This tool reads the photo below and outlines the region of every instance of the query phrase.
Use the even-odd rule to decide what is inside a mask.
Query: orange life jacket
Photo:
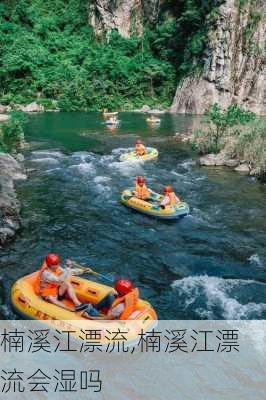
[[[46,263],[45,261],[44,261],[40,270],[37,276],[34,289],[35,289],[35,293],[40,296],[44,290],[47,293],[44,295],[48,296],[50,294],[52,295],[54,291],[58,286],[59,285],[55,282],[49,282],[42,279],[42,275],[45,270],[49,268]],[[54,271],[50,270],[48,271],[58,277],[62,274],[62,269],[60,268],[56,268],[58,269]]]
[[[128,320],[133,312],[135,311],[139,297],[139,289],[135,288],[127,294],[121,297],[118,297],[113,303],[111,307],[111,310],[117,306],[119,304],[124,303],[124,309],[120,315],[118,320]]]
[[[178,204],[180,201],[178,197],[176,196],[174,192],[169,192],[171,193],[167,193],[166,196],[167,198],[168,196],[169,202],[167,205],[168,206],[172,206]]]
[[[150,195],[150,194],[149,190],[145,184],[142,185],[144,186],[140,186],[137,182],[135,188],[136,196],[140,199],[144,199],[149,197]]]
[[[137,155],[141,156],[147,154],[147,152],[146,147],[142,144],[136,144],[135,149],[135,150],[137,154]]]

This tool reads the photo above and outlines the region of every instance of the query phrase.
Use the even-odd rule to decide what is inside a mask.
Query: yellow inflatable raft
[[[146,154],[142,156],[137,155],[136,151],[134,150],[131,151],[131,152],[123,154],[120,157],[120,161],[151,161],[157,159],[158,155],[159,154],[157,149],[149,147],[147,147],[147,154]]]
[[[157,118],[148,118],[145,120],[149,123],[154,124],[159,124],[161,121],[161,119]]]
[[[32,319],[44,321],[50,326],[58,328],[70,327],[77,329],[103,329],[116,329],[122,324],[126,324],[129,330],[127,341],[135,341],[141,329],[148,331],[157,324],[158,319],[155,311],[149,303],[139,298],[135,311],[134,310],[127,322],[117,320],[107,321],[94,321],[82,316],[82,312],[76,312],[72,303],[70,300],[65,299],[63,304],[71,310],[68,310],[47,302],[35,293],[34,287],[38,272],[36,272],[19,279],[12,287],[11,298],[13,307],[20,316],[25,319]],[[74,276],[70,278],[80,302],[96,304],[114,289],[105,285]],[[103,337],[102,344],[108,344],[104,338]]]
[[[107,119],[105,122],[107,126],[118,126],[120,124],[120,120],[117,120]]]
[[[126,189],[121,196],[121,202],[125,205],[142,213],[153,216],[157,218],[164,219],[177,219],[181,217],[185,216],[189,214],[189,207],[187,203],[181,202],[173,206],[168,206],[163,209],[160,205],[160,203],[164,196],[150,190],[151,196],[150,201],[146,201],[139,199],[133,195],[133,189]]]
[[[104,118],[108,118],[113,117],[118,115],[118,112],[103,112],[103,116]]]

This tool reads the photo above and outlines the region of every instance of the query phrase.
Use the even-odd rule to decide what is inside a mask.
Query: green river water
[[[198,117],[163,115],[160,127],[147,126],[144,115],[135,113],[119,113],[120,125],[116,130],[107,129],[99,113],[46,113],[31,116],[26,137],[33,147],[26,155],[26,166],[29,180],[18,183],[18,191],[22,206],[23,228],[15,242],[1,251],[2,304],[0,311],[2,318],[15,318],[9,299],[10,288],[17,278],[39,268],[43,258],[50,251],[59,253],[63,259],[70,257],[91,266],[110,277],[130,277],[140,289],[141,295],[152,303],[161,319],[255,319],[266,318],[266,187],[255,180],[226,168],[200,168],[196,163],[196,157],[188,146],[177,141],[175,134],[191,130],[199,121]],[[122,190],[132,185],[136,175],[145,175],[150,187],[160,192],[164,183],[173,185],[178,195],[190,205],[192,214],[175,222],[158,220],[133,211],[121,205],[119,201]],[[134,144],[136,138],[142,138],[147,145],[158,148],[160,154],[158,161],[139,164],[119,161],[119,155]]]

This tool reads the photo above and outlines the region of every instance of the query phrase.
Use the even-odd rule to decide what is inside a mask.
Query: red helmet
[[[144,184],[145,182],[145,178],[141,176],[138,176],[136,180],[137,182],[137,184]]]
[[[133,288],[132,282],[130,280],[120,279],[115,282],[115,290],[120,294],[121,294],[125,295],[129,293]]]
[[[45,260],[48,267],[58,265],[62,262],[61,261],[60,257],[56,254],[52,253],[50,253],[46,256]]]
[[[134,143],[137,144],[142,144],[144,143],[140,140],[138,140]]]
[[[164,189],[164,193],[169,193],[173,192],[173,190],[172,186],[165,186]]]

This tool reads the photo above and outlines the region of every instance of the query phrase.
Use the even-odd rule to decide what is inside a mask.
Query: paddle
[[[74,261],[72,261],[72,264],[78,268],[84,271],[84,273],[89,273],[93,275],[97,276],[111,283],[115,282],[110,278],[105,275],[104,275],[93,270],[89,267],[87,267],[83,266],[78,263]]]

